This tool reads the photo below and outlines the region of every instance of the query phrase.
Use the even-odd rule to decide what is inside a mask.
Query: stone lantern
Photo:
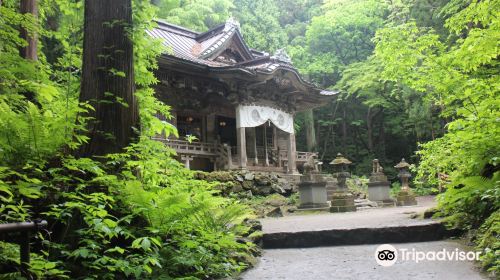
[[[352,162],[345,158],[342,154],[338,153],[336,158],[329,163],[332,165],[334,170],[333,177],[337,179],[337,189],[332,192],[331,199],[331,203],[330,212],[347,212],[356,211],[356,207],[354,203],[354,196],[348,191],[346,183],[346,179],[350,177],[349,166]]]
[[[397,206],[408,206],[417,204],[414,193],[411,190],[409,186],[409,178],[411,178],[411,174],[409,170],[410,165],[406,162],[404,158],[394,167],[399,170],[398,177],[401,181],[401,189],[397,196]]]
[[[334,173],[333,174],[334,178],[337,178],[338,186],[340,188],[347,188],[346,181],[347,178],[350,178],[349,165],[353,163],[347,159],[340,153],[338,153],[336,158],[329,163],[333,165],[333,169]]]

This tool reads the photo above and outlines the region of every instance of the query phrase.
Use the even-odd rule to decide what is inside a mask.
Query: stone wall
[[[250,198],[254,196],[265,196],[276,193],[284,196],[288,196],[297,191],[297,185],[275,173],[265,173],[245,171],[227,171],[205,172],[200,171],[195,173],[195,177],[210,182],[219,182],[216,188],[220,190],[223,195],[235,195],[242,197]]]

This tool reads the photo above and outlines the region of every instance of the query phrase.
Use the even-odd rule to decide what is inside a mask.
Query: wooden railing
[[[309,158],[311,156],[317,155],[317,153],[313,152],[306,152],[296,151],[296,161],[301,163],[306,162]],[[278,151],[274,151],[279,158],[283,161],[287,161],[288,159],[288,151],[286,150],[280,150],[278,155]]]
[[[183,140],[159,138],[153,138],[153,139],[162,142],[176,151],[179,155],[183,155],[212,157],[216,157],[216,164],[218,169],[230,169],[234,168],[233,157],[237,156],[237,148],[226,145],[218,143],[194,142],[190,142]],[[286,165],[286,161],[288,160],[288,155],[287,150],[280,150],[268,149],[268,155],[269,163],[274,165],[281,166]],[[296,161],[299,163],[303,163],[307,162],[310,156],[317,155],[317,153],[296,151]],[[265,160],[264,158],[265,154],[264,147],[257,147],[259,162]]]
[[[197,155],[213,156],[217,156],[218,152],[218,148],[216,144],[212,143],[198,142],[190,142],[183,140],[170,139],[160,138],[152,138],[155,140],[163,142],[166,145],[175,150],[178,154]]]
[[[317,153],[313,152],[303,152],[297,151],[296,153],[296,157],[298,162],[307,162],[310,156],[317,156]]]
[[[18,241],[20,246],[20,263],[19,261],[21,276],[25,279],[35,279],[33,274],[32,276],[29,270],[30,264],[30,239],[34,233],[47,228],[47,221],[43,220],[39,220],[41,221],[12,223],[0,224],[0,236],[3,238],[7,237],[5,235],[13,233],[17,233],[20,237]],[[3,273],[9,272],[16,272],[14,271],[3,271]]]

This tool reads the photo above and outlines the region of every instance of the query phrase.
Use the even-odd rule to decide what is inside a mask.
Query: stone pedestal
[[[390,183],[387,178],[383,172],[383,168],[380,166],[379,162],[376,158],[373,162],[373,170],[371,175],[369,179],[368,188],[368,199],[371,201],[376,202],[379,207],[390,206],[394,206],[394,200],[390,196]]]
[[[304,174],[301,178],[299,185],[300,203],[299,209],[313,209],[324,208],[328,209],[329,205],[327,201],[326,184],[321,174]]]
[[[354,195],[348,192],[344,191],[338,191],[334,193],[333,192],[330,209],[330,212],[334,213],[341,212],[351,212],[356,211],[356,207],[354,203]]]
[[[369,182],[368,185],[368,199],[371,201],[376,202],[379,207],[390,206],[394,206],[395,202],[394,201],[390,196],[390,183],[388,182]]]
[[[417,205],[417,201],[416,201],[414,193],[410,190],[401,190],[397,195],[397,206],[408,206]]]
[[[335,192],[337,192],[338,188],[338,186],[336,178],[332,178],[334,177],[330,175],[323,175],[325,180],[326,180],[326,187],[327,197],[327,201],[331,201]]]

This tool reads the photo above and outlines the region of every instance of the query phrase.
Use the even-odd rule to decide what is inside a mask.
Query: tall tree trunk
[[[305,118],[306,138],[307,152],[312,152],[316,151],[317,147],[316,135],[315,131],[314,122],[314,117],[313,110],[309,109],[305,111]]]
[[[88,102],[94,107],[95,111],[89,111],[88,116],[94,118],[88,124],[89,142],[82,146],[77,155],[81,156],[97,156],[120,151],[131,142],[134,135],[133,128],[138,122],[137,103],[134,95],[133,46],[131,40],[127,35],[127,30],[132,24],[132,13],[131,0],[85,0],[84,38],[83,63],[80,102]]]
[[[373,127],[372,116],[371,111],[372,113],[372,108],[370,107],[368,107],[366,118],[367,132],[367,141],[368,149],[370,154],[373,154]]]
[[[344,104],[343,109],[342,128],[342,151],[345,155],[346,152],[347,138],[348,137],[347,132],[347,120],[346,107]]]
[[[385,118],[384,113],[382,108],[381,113],[380,121],[379,136],[379,141],[378,146],[380,147],[379,158],[383,160],[387,159],[386,158],[386,146],[385,127],[385,121],[384,123]]]
[[[21,28],[20,32],[21,38],[27,42],[27,46],[20,48],[20,55],[24,58],[32,60],[38,60],[37,53],[37,38],[36,34],[30,34],[25,28]],[[35,19],[39,16],[38,15],[37,0],[21,0],[20,5],[20,14],[32,14]]]

